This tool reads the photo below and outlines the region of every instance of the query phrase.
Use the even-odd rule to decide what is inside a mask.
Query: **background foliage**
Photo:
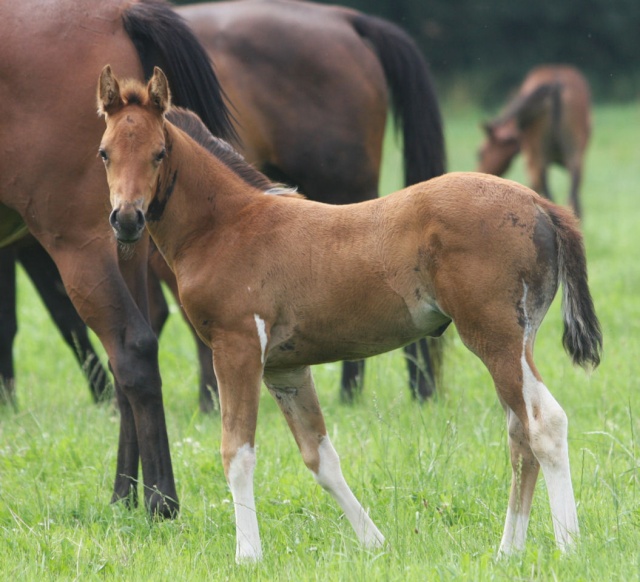
[[[574,64],[586,74],[598,100],[626,100],[637,97],[640,91],[640,69],[639,65],[640,3],[635,0],[541,0],[534,2],[516,2],[510,0],[359,0],[321,0],[329,4],[338,3],[389,19],[406,29],[419,44],[430,63],[441,90],[456,89],[458,95],[463,91],[486,105],[502,101],[506,92],[518,85],[528,69],[539,63],[562,62]]]

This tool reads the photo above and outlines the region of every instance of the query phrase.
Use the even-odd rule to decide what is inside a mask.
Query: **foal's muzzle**
[[[110,223],[119,242],[124,243],[133,243],[139,240],[145,227],[145,220],[144,213],[140,210],[132,206],[116,208],[110,213]]]

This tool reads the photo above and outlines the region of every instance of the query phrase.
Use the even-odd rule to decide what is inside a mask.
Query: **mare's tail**
[[[399,27],[383,19],[352,11],[349,19],[355,31],[372,45],[382,66],[390,92],[392,110],[397,127],[402,129],[404,161],[405,185],[411,185],[443,174],[446,170],[446,154],[442,120],[435,90],[427,62],[411,37]],[[412,391],[414,395],[422,399],[427,398],[441,382],[444,338],[430,338],[419,341],[419,350],[411,346],[406,347]]]
[[[563,284],[562,308],[564,323],[563,344],[566,350],[571,356],[574,363],[583,367],[597,367],[600,362],[603,343],[601,328],[594,307],[588,284],[586,260],[582,236],[579,231],[577,218],[567,209],[543,200],[542,203],[554,224],[559,245],[558,255],[559,263],[559,276]]]
[[[225,104],[222,89],[214,72],[210,57],[181,16],[174,12],[171,6],[162,0],[141,0],[126,8],[122,15],[124,27],[135,46],[140,58],[146,79],[152,76],[154,66],[160,66],[167,76],[171,90],[173,104],[192,110],[198,115],[213,134],[229,141],[234,140],[236,136],[230,118],[230,114]]]
[[[404,144],[405,185],[411,185],[445,173],[446,157],[442,121],[437,99],[428,65],[415,43],[407,33],[397,26],[385,20],[360,13],[355,12],[350,14],[349,20],[358,34],[372,45],[381,63],[390,89],[392,110],[398,127],[402,129]]]

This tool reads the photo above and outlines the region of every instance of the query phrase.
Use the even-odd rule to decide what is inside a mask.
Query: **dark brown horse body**
[[[167,5],[154,2],[72,0],[0,2],[0,102],[0,221],[1,245],[26,226],[55,262],[68,293],[82,319],[94,330],[106,349],[114,378],[121,419],[114,499],[131,498],[135,503],[140,461],[142,465],[145,499],[152,513],[174,514],[178,507],[165,423],[155,335],[147,322],[146,243],[122,260],[105,218],[108,214],[107,189],[102,168],[96,168],[95,149],[102,133],[101,122],[95,114],[95,78],[106,62],[116,63],[131,76],[142,79],[154,62],[138,55],[154,56],[171,71],[172,85],[180,93],[176,100],[202,114],[212,130],[229,134],[229,124],[213,71],[201,46]]]
[[[570,174],[570,202],[577,215],[582,215],[579,192],[582,176],[584,155],[587,147],[591,129],[589,87],[583,75],[573,67],[560,65],[543,65],[532,70],[525,79],[516,96],[497,118],[485,124],[486,139],[481,147],[478,171],[501,175],[505,173],[516,154],[522,150],[533,189],[551,199],[547,175],[549,166],[555,163],[566,168]]]
[[[385,21],[347,9],[285,0],[249,0],[195,5],[177,9],[204,44],[213,59],[219,79],[232,103],[242,155],[272,178],[298,187],[309,199],[338,204],[358,202],[377,197],[382,143],[388,107],[392,106],[404,138],[405,176],[407,185],[434,177],[444,171],[444,146],[438,105],[426,64],[410,38],[398,28]],[[407,347],[412,394],[425,399],[433,388],[433,359],[438,357],[437,346],[430,356],[423,340],[420,354],[415,344]],[[168,314],[157,278],[164,279],[175,289],[175,284],[160,255],[151,256],[152,273],[150,277],[152,321],[157,332],[161,329]],[[199,341],[198,348],[201,367],[200,403],[203,410],[211,408],[210,388],[215,384],[209,349]],[[361,380],[362,364],[345,362],[341,392],[348,400]],[[0,361],[11,361],[12,336],[0,344]],[[47,302],[65,302],[51,285]],[[2,306],[9,320],[8,289]],[[26,263],[27,273],[38,269]]]
[[[176,277],[184,307],[201,338],[212,348],[221,404],[223,465],[235,504],[237,560],[257,560],[262,555],[254,497],[255,435],[260,389],[263,380],[283,411],[303,457],[319,484],[334,496],[365,546],[379,546],[385,539],[349,489],[328,436],[309,368],[312,364],[374,355],[440,332],[453,320],[464,343],[486,364],[507,414],[513,471],[511,493],[501,548],[507,554],[524,546],[533,492],[540,467],[546,480],[558,547],[567,548],[579,533],[569,466],[566,414],[543,383],[533,361],[534,338],[561,281],[564,286],[564,344],[576,364],[599,364],[602,338],[588,288],[584,248],[574,215],[517,183],[482,174],[448,174],[379,199],[341,206],[323,204],[288,195],[274,195],[269,182],[230,151],[227,144],[207,138],[197,143],[172,123],[192,114],[169,111],[170,98],[166,76],[157,68],[147,87],[135,82],[119,83],[107,66],[99,80],[99,105],[107,124],[99,151],[105,165],[113,210],[109,220],[120,243],[132,245],[140,239],[146,226]]]

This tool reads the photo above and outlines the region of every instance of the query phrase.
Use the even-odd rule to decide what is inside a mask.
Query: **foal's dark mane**
[[[271,194],[294,195],[295,189],[286,187],[281,184],[272,182],[263,174],[248,163],[242,155],[238,152],[226,141],[213,135],[197,115],[190,111],[179,107],[172,107],[166,115],[166,119],[186,133],[195,141],[222,162],[249,185]]]

